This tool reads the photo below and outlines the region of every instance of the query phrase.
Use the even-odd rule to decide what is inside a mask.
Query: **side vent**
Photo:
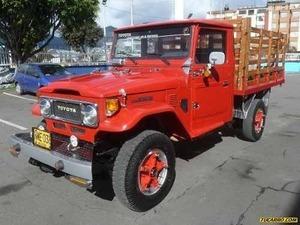
[[[176,107],[178,103],[177,95],[175,94],[170,94],[169,97],[169,104],[173,106],[174,107]]]
[[[188,111],[188,100],[186,99],[181,99],[180,105],[182,110],[183,110],[183,112],[187,113]]]

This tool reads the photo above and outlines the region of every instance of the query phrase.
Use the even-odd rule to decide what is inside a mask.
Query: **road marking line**
[[[11,126],[24,131],[28,129],[24,127],[13,123],[2,119],[0,119],[0,122],[7,125]]]
[[[5,92],[3,92],[3,94],[9,96],[21,99],[29,101],[37,102],[37,100],[36,99],[32,99],[20,96]]]

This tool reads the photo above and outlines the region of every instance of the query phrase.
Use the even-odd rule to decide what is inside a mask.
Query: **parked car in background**
[[[32,63],[28,64],[21,64],[17,69],[15,74],[16,92],[21,95],[26,92],[36,93],[39,88],[46,86],[50,83],[57,80],[68,78],[71,74],[67,69],[62,66],[58,64],[45,64]]]

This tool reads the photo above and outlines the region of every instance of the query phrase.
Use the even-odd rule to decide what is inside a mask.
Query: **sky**
[[[133,0],[134,24],[157,21],[168,20],[172,18],[172,4],[174,4],[174,0]],[[266,4],[266,0],[184,0],[184,13],[186,18],[192,12],[194,18],[205,17],[206,12],[210,10],[214,10],[221,9],[226,3],[231,8],[235,8],[243,6],[262,6]],[[104,25],[108,26],[111,25],[115,27],[125,26],[130,24],[130,4],[131,0],[108,0],[104,10],[102,5],[100,5],[100,13],[98,21],[103,28]]]

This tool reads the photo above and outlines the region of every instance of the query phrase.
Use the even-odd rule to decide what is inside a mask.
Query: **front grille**
[[[53,100],[53,115],[58,118],[60,119],[69,121],[77,123],[82,123],[81,112],[80,104],[60,101],[55,100],[54,102]]]
[[[69,145],[69,138],[60,135],[54,134],[52,136],[52,150],[53,152],[57,152],[68,157],[71,157],[77,159],[91,162],[93,157],[93,144],[88,142],[80,141],[78,147],[74,151]]]

